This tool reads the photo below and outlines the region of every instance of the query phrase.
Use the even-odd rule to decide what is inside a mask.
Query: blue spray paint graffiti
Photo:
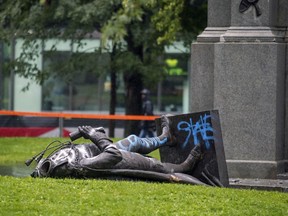
[[[121,140],[116,143],[116,146],[120,149],[132,152],[138,152],[138,151],[140,148],[149,150],[150,149],[156,149],[165,144],[168,140],[167,136],[163,139],[162,140],[158,137],[145,138],[141,138],[135,135],[130,135],[125,139]]]
[[[212,128],[210,123],[208,121],[210,117],[211,119],[211,115],[207,115],[205,114],[204,116],[200,116],[199,120],[194,124],[192,118],[190,118],[189,122],[183,121],[179,122],[177,126],[178,131],[184,131],[188,133],[185,141],[182,146],[182,148],[185,148],[188,143],[191,136],[193,136],[194,144],[195,145],[199,144],[199,140],[198,137],[200,134],[205,143],[206,149],[209,149],[210,147],[210,140],[214,140],[214,137],[208,135],[208,132],[213,132],[213,128]]]

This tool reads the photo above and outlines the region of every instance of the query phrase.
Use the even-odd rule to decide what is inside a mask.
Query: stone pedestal
[[[287,86],[286,75],[288,58],[287,47],[288,6],[286,1],[282,0],[277,1],[259,0],[256,6],[252,5],[243,12],[239,11],[242,0],[225,1],[221,0],[208,0],[208,26],[202,34],[198,36],[197,42],[192,45],[192,62],[190,112],[215,109],[219,110],[221,120],[224,145],[229,177],[234,178],[276,178],[277,174],[287,172],[288,166],[288,149],[287,134],[284,130],[287,126]]]

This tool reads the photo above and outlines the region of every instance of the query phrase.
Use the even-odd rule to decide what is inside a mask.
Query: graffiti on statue
[[[257,17],[261,16],[262,13],[259,6],[258,5],[258,1],[260,0],[241,0],[241,2],[239,6],[239,11],[240,13],[244,13],[246,11],[252,6],[254,7],[256,11],[256,15]]]
[[[174,146],[166,146],[160,147],[160,154],[162,162],[182,163],[191,149],[200,144],[204,146],[204,151],[202,160],[197,165],[189,174],[208,184],[221,184],[228,187],[229,182],[228,177],[222,137],[219,114],[217,110],[193,113],[171,116],[169,117],[171,124],[171,130],[173,132],[177,142]],[[159,128],[160,121],[158,118],[157,128]]]
[[[197,145],[200,141],[198,137],[200,136],[203,140],[204,140],[206,149],[209,150],[211,145],[210,142],[214,140],[214,139],[213,135],[208,135],[209,131],[213,133],[213,128],[212,128],[210,123],[209,122],[210,117],[211,119],[211,115],[204,114],[204,116],[200,116],[199,118],[200,118],[197,122],[193,122],[193,118],[192,117],[187,121],[180,121],[177,125],[177,130],[179,131],[183,131],[187,133],[187,136],[184,143],[181,144],[181,147],[184,148],[186,147],[190,139],[192,138],[194,145]]]

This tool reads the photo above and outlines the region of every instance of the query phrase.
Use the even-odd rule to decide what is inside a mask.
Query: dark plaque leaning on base
[[[198,163],[193,171],[189,174],[195,177],[201,181],[210,185],[221,185],[225,187],[229,186],[229,182],[226,162],[222,137],[219,114],[217,110],[210,111],[206,111],[202,112],[185,114],[182,115],[168,116],[171,123],[171,130],[176,139],[175,145],[162,147],[160,149],[161,162],[180,163],[184,161],[194,146],[200,143],[204,145],[204,149],[203,159]],[[160,119],[156,119],[157,133],[159,135],[161,126],[160,125]]]

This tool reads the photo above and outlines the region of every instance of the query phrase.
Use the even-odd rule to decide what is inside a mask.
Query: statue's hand
[[[95,133],[99,130],[93,128],[90,126],[79,126],[78,129],[82,135],[85,139],[89,139],[94,136],[97,134]],[[103,129],[104,131],[104,128]]]
[[[105,131],[103,127],[95,128],[90,127],[92,126],[79,126],[78,129],[82,136],[83,137],[86,139],[89,139],[100,148],[101,148],[101,152],[102,150],[103,152],[105,147],[100,147],[99,141],[101,140],[105,140],[109,142],[105,142],[108,146],[111,143],[113,143],[113,141],[109,139],[105,133]]]
[[[105,129],[102,127],[96,127],[98,128],[93,128],[98,132],[100,132],[105,134]]]

